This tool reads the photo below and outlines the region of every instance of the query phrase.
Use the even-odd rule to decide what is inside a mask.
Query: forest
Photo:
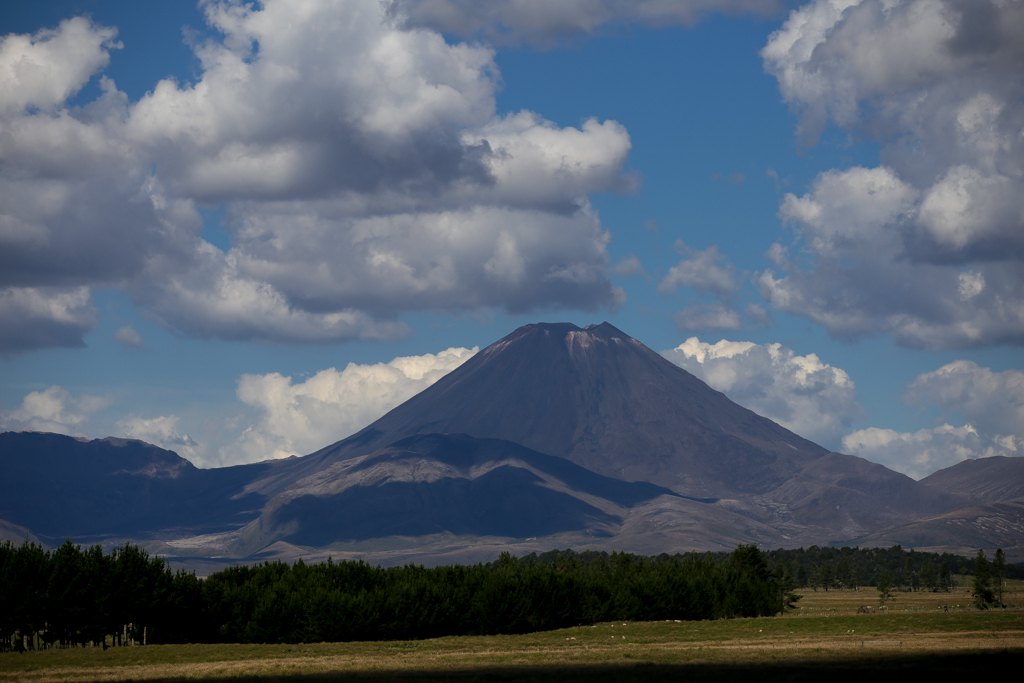
[[[51,551],[28,541],[19,546],[8,541],[0,545],[0,649],[97,646],[160,643],[298,643],[431,638],[439,636],[525,633],[607,621],[699,620],[774,615],[794,606],[796,586],[826,589],[868,584],[883,570],[912,588],[941,589],[948,573],[970,573],[972,560],[892,549],[817,548],[763,552],[754,546],[740,546],[732,553],[641,556],[624,553],[554,551],[517,558],[507,553],[487,564],[426,567],[414,565],[384,568],[357,561],[288,564],[276,562],[228,567],[203,579],[183,570],[173,571],[165,560],[129,543],[105,553],[99,545],[83,548],[69,541]],[[933,587],[926,568],[931,562],[937,578]]]
[[[767,560],[773,571],[791,576],[797,588],[809,588],[813,590],[854,589],[864,586],[876,586],[883,572],[887,573],[895,587],[905,590],[947,590],[952,587],[955,575],[973,575],[976,559],[948,553],[926,553],[907,550],[898,545],[890,548],[820,547],[767,551]],[[1006,578],[1024,578],[1024,567],[1008,566]]]

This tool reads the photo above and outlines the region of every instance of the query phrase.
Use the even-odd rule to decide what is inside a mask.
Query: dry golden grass
[[[797,603],[798,608],[797,613],[804,616],[822,616],[826,614],[846,614],[855,613],[859,607],[866,606],[876,613],[880,608],[878,590],[869,586],[858,590],[801,590],[802,599]],[[896,591],[888,604],[888,612],[912,611],[920,612],[973,609],[971,591],[967,588],[959,588],[949,592],[906,592]],[[1024,607],[1024,586],[1018,585],[1022,582],[1014,582],[1004,590],[1004,601],[1006,605]]]
[[[857,606],[878,604],[876,590],[809,592],[796,613],[782,617],[701,622],[610,623],[516,636],[449,637],[419,641],[288,645],[195,645],[51,651],[0,654],[0,683],[45,683],[53,681],[117,681],[361,679],[423,681],[456,678],[460,680],[525,680],[569,682],[579,680],[741,680],[751,677],[786,680],[809,680],[827,674],[830,681],[869,674],[876,683],[892,671],[968,672],[973,667],[1003,659],[1017,667],[1024,658],[1024,610],[942,610],[942,605],[968,604],[969,594],[899,594],[888,613],[856,614]]]

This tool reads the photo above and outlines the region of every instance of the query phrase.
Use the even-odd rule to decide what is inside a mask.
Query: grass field
[[[0,682],[171,680],[295,681],[299,680],[504,681],[521,680],[571,682],[587,680],[634,681],[690,680],[841,681],[871,677],[871,682],[905,679],[911,673],[945,677],[1000,670],[1024,670],[1024,595],[1006,594],[1014,608],[981,612],[969,608],[970,594],[899,593],[886,612],[879,613],[877,594],[872,588],[859,591],[807,592],[794,613],[782,617],[701,622],[610,623],[519,636],[451,637],[420,641],[283,645],[196,645],[64,650],[0,654]],[[871,605],[873,614],[857,614],[861,605]]]

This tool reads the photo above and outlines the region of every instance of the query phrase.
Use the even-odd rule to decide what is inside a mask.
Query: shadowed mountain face
[[[932,552],[950,552],[970,556],[980,548],[992,551],[998,546],[1004,549],[1010,562],[1024,562],[1024,498],[1008,501],[961,508],[932,517],[890,527],[864,535],[851,542],[866,547],[889,547],[896,544]]]
[[[563,459],[546,455],[513,443],[495,439],[476,439],[468,436],[431,434],[406,438],[368,455],[339,461],[302,480],[269,502],[260,518],[246,529],[244,543],[257,549],[276,539],[300,545],[323,546],[334,542],[393,536],[422,536],[441,533],[469,536],[539,537],[570,531],[589,530],[594,538],[606,537],[630,508],[661,496],[676,496],[671,491],[645,482],[627,482],[598,475]]]
[[[352,437],[324,449],[296,466],[295,477],[306,476],[327,461],[359,456],[411,435],[429,433],[462,433],[481,438],[496,438],[519,443],[536,451],[564,458],[603,475],[629,481],[651,481],[691,496],[704,497],[768,492],[828,451],[743,408],[608,323],[582,329],[565,323],[527,325],[488,347],[453,372]]]
[[[974,460],[966,460],[948,468],[933,473],[919,482],[922,488],[963,501],[956,509],[913,521],[890,522],[890,526],[855,539],[864,545],[875,546],[898,544],[941,552],[970,554],[979,548],[993,549],[1002,546],[1011,562],[1024,562],[1024,458],[996,456]]]
[[[995,503],[1024,498],[1024,457],[995,456],[974,460],[966,460],[948,468],[938,471],[921,480],[921,483],[935,490],[966,496],[985,503]]]
[[[195,530],[239,527],[257,516],[266,499],[259,495],[235,496],[246,482],[261,475],[266,466],[260,464],[202,471],[176,454],[140,441],[112,438],[87,441],[57,434],[26,432],[0,434],[0,520],[27,528],[40,537],[61,540],[66,536],[135,535],[169,527],[185,527]]]
[[[809,465],[798,475],[764,497],[785,510],[788,517],[802,527],[806,536],[813,529],[820,529],[827,534],[821,541],[828,542],[846,539],[888,526],[938,514],[971,504],[971,499],[927,487],[905,475],[855,456],[837,453],[830,453]]]
[[[55,434],[9,433],[0,435],[0,538],[35,533],[42,541],[148,539],[163,554],[251,558],[257,553],[291,560],[314,548],[328,548],[338,556],[361,557],[368,549],[406,558],[454,557],[473,548],[512,550],[595,547],[650,553],[729,548],[740,542],[792,547],[862,538],[964,542],[961,516],[946,511],[981,502],[990,503],[970,513],[971,538],[1018,540],[1020,506],[999,504],[1024,492],[1024,459],[990,459],[961,464],[919,482],[853,456],[831,453],[742,407],[607,323],[582,329],[570,324],[537,324],[520,328],[352,437],[304,457],[202,471],[170,451],[127,439],[80,440]]]

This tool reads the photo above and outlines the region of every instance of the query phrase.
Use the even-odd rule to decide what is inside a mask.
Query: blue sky
[[[1024,454],[1024,279],[1023,3],[825,0],[784,5],[760,0],[698,0],[673,3],[570,1],[556,8],[524,0],[485,3],[402,0],[385,16],[377,0],[238,3],[10,2],[0,19],[0,140],[0,252],[3,257],[0,427],[144,438],[210,467],[311,451],[353,431],[457,365],[470,352],[531,321],[610,322],[746,405],[821,443],[920,476],[968,457]]]

